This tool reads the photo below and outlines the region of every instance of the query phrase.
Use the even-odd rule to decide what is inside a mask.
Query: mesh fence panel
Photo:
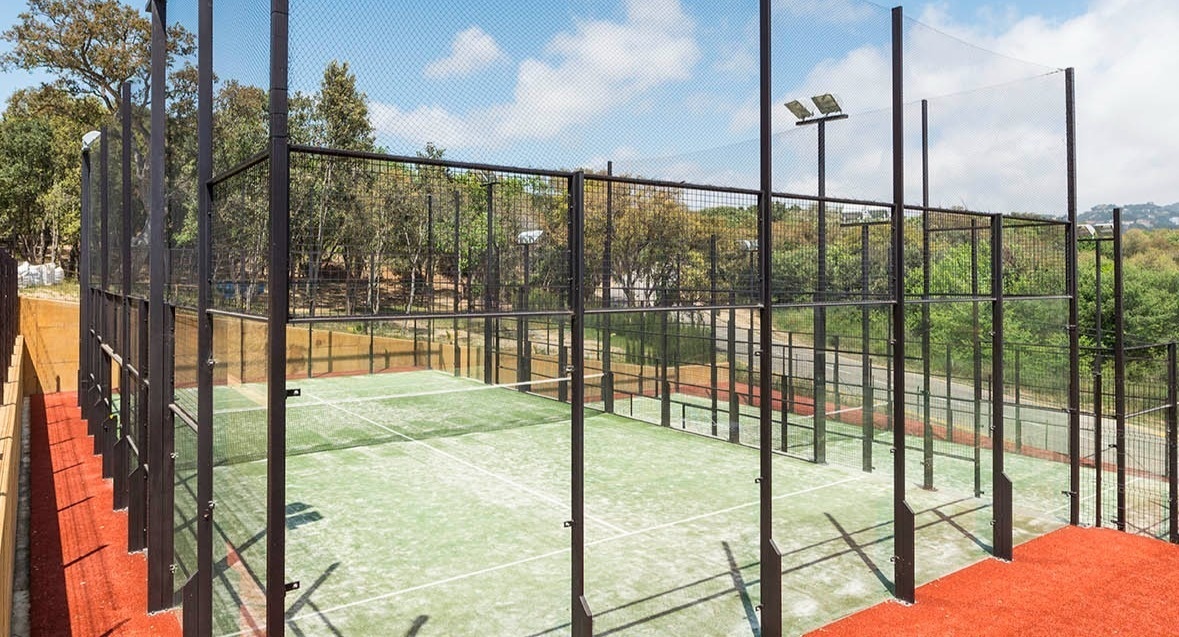
[[[292,153],[291,238],[291,313],[295,317],[472,313],[515,311],[552,311],[568,304],[561,291],[567,286],[569,221],[568,178],[562,174],[474,168],[378,156],[346,156],[316,152]]]

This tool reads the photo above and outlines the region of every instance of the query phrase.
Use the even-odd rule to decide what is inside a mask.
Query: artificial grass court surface
[[[567,633],[569,612],[569,431],[569,405],[501,388],[434,395],[443,388],[472,389],[483,385],[438,372],[410,373],[291,381],[303,391],[289,409],[287,580],[300,582],[300,590],[288,594],[288,624],[293,634],[542,635]],[[597,634],[669,635],[756,635],[759,590],[757,450],[617,416],[588,412],[586,422],[586,588]],[[784,622],[791,634],[809,630],[891,596],[891,472],[882,469],[870,475],[849,467],[816,465],[782,456],[774,458],[775,536],[784,554]],[[217,634],[252,634],[262,623],[260,578],[265,560],[265,462],[239,450],[261,444],[265,414],[241,398],[265,394],[249,388],[218,388],[219,422],[234,423],[217,434],[219,443],[237,447],[215,469],[217,544],[215,619]],[[918,581],[928,581],[986,557],[990,537],[989,501],[947,488],[929,492],[912,487],[909,500],[918,514]],[[1060,522],[1017,510],[1017,542],[1056,528]],[[403,398],[368,399],[383,394],[403,394]]]
[[[1065,528],[1016,547],[1014,564],[986,559],[918,589],[918,603],[910,608],[887,602],[824,628],[820,634],[889,635],[1173,635],[1179,622],[1179,548],[1151,540],[1107,530]],[[93,444],[78,416],[73,393],[32,398],[31,443],[33,492],[32,593],[32,635],[179,635],[179,627],[172,613],[144,616],[144,571],[142,555],[120,557],[125,536],[123,514],[109,511],[110,485],[99,477],[100,458],[92,455]],[[435,622],[439,616],[415,616],[420,635],[449,633]],[[238,567],[219,564],[222,589],[230,574],[243,575]],[[505,609],[482,599],[489,616]],[[787,602],[800,599],[798,591],[788,589]],[[683,634],[714,635],[702,627]],[[756,578],[756,568],[746,567],[739,572]],[[375,634],[406,634],[404,625],[400,633],[391,628]],[[306,603],[291,606],[307,612],[313,605]],[[787,625],[787,635],[806,629]],[[384,604],[406,603],[394,595]],[[733,634],[754,634],[747,626]],[[497,635],[491,630],[479,630],[473,634]],[[640,623],[627,632],[641,634]],[[306,633],[332,633],[329,628]],[[359,634],[340,628],[341,635]],[[381,562],[376,554],[368,561]]]

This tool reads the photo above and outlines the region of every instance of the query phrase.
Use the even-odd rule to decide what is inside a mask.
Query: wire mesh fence
[[[222,6],[212,67],[187,67],[191,47],[178,35],[162,132],[139,107],[102,141],[90,173],[85,368],[96,434],[110,415],[112,363],[121,366],[118,431],[127,454],[126,487],[170,471],[151,497],[171,503],[166,515],[144,513],[145,493],[128,495],[142,531],[168,536],[150,558],[153,583],[164,582],[192,634],[415,630],[429,620],[445,631],[539,634],[556,631],[725,632],[717,617],[744,616],[752,631],[784,621],[801,631],[820,623],[831,599],[845,611],[889,591],[904,596],[905,578],[930,579],[1003,544],[1068,521],[1074,501],[1089,518],[1156,535],[1174,526],[1174,398],[1145,380],[1175,370],[1155,356],[1121,361],[1120,389],[1093,376],[1084,413],[1071,413],[1068,308],[1073,227],[1054,218],[1066,208],[1062,73],[980,50],[925,24],[902,20],[894,43],[888,10],[865,2],[774,4],[773,102],[770,159],[770,195],[759,188],[758,89],[752,3],[538,3],[486,8],[445,2],[430,9],[292,4],[289,13],[252,6]],[[172,18],[197,34],[196,3],[180,3]],[[290,63],[266,68],[265,32]],[[903,59],[904,96],[889,81],[893,52]],[[801,603],[773,606],[781,586]],[[196,69],[204,98],[182,81]],[[760,595],[775,618],[752,611]]]

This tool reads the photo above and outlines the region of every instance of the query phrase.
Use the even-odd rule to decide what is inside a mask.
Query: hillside
[[[1166,205],[1159,205],[1152,202],[1138,204],[1128,204],[1122,206],[1122,215],[1124,227],[1128,229],[1134,228],[1151,229],[1174,229],[1179,228],[1179,202]],[[1077,219],[1082,223],[1097,223],[1110,221],[1115,204],[1101,204],[1079,214]]]

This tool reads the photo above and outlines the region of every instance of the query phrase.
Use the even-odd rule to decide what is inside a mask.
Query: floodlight
[[[517,241],[518,245],[531,245],[536,243],[544,232],[541,230],[530,230],[528,231],[523,231],[518,234]]]
[[[82,151],[89,151],[92,145],[102,134],[98,131],[93,130],[84,134],[81,139],[82,147]]]
[[[834,95],[828,93],[821,95],[812,97],[812,101],[820,112],[824,115],[829,115],[843,111]]]
[[[793,115],[800,120],[807,119],[815,114],[808,109],[798,100],[793,100],[786,103],[785,106]]]
[[[749,252],[758,251],[758,239],[742,239],[741,243],[743,250]]]

